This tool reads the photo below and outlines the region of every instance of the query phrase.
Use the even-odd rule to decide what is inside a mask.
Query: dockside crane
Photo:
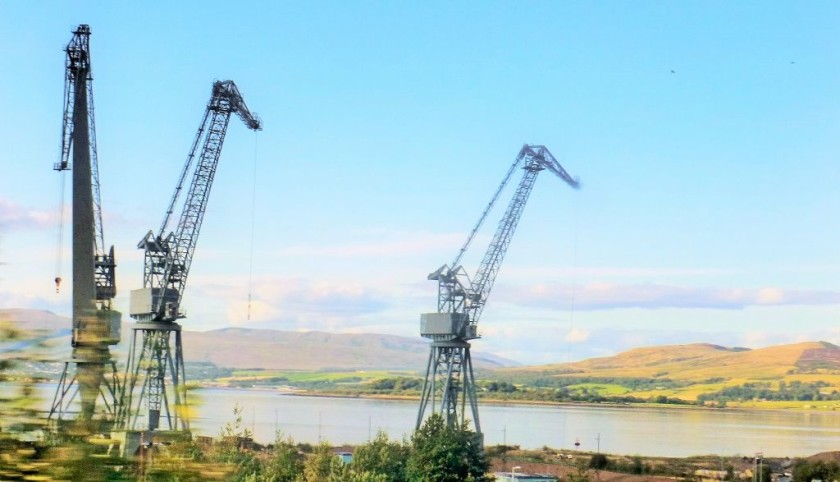
[[[144,250],[144,267],[143,288],[131,291],[130,314],[137,322],[134,327],[126,371],[126,380],[120,422],[125,430],[135,430],[145,401],[148,431],[158,430],[163,416],[170,431],[189,431],[189,421],[184,410],[186,403],[186,387],[180,319],[187,317],[181,306],[190,269],[231,114],[236,114],[250,130],[261,130],[261,120],[250,112],[234,81],[214,81],[210,100],[158,232],[150,230],[138,244],[138,248]],[[192,172],[189,188],[174,230],[168,232],[170,222],[190,172]],[[140,383],[140,392],[135,398],[135,390]],[[171,346],[174,334],[174,354]]]
[[[466,406],[469,402],[469,413],[477,434],[481,435],[474,376],[470,352],[470,340],[479,338],[478,323],[516,228],[539,173],[547,168],[576,190],[580,183],[568,174],[544,145],[524,145],[454,260],[428,275],[428,280],[438,281],[438,295],[437,312],[421,314],[420,335],[432,340],[416,425],[419,430],[427,410],[441,413],[448,425],[460,425],[467,421]],[[519,165],[525,172],[504,214],[474,277],[470,279],[461,262],[478,231]]]
[[[103,230],[94,113],[90,42],[91,31],[88,25],[83,24],[78,26],[66,48],[64,102],[60,161],[53,166],[57,172],[72,170],[72,327],[71,334],[72,358],[65,362],[48,418],[59,423],[70,418],[72,407],[77,395],[81,399],[77,420],[86,429],[109,429],[101,424],[113,423],[117,412],[119,381],[109,347],[120,342],[120,313],[112,308],[112,299],[116,296],[114,246],[106,251]],[[96,405],[101,398],[104,418],[97,418],[95,427]],[[55,281],[57,292],[62,280],[57,276]]]

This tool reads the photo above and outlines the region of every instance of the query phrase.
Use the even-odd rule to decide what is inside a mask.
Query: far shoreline
[[[479,398],[479,403],[497,406],[519,406],[594,407],[631,409],[672,410],[695,410],[729,412],[788,412],[793,411],[807,413],[840,413],[840,402],[830,406],[819,407],[807,404],[801,407],[768,407],[742,406],[732,401],[733,405],[724,407],[704,406],[693,404],[629,403],[609,402],[557,402],[538,400],[521,400],[483,399]],[[205,389],[238,390],[272,392],[286,396],[349,399],[359,399],[393,401],[419,402],[419,396],[405,395],[373,394],[346,394],[314,391],[302,389],[275,387],[235,387],[206,384],[197,384],[191,388],[196,390]]]

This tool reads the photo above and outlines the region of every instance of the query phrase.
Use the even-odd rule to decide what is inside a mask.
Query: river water
[[[751,455],[762,451],[766,457],[805,456],[825,451],[840,450],[840,412],[766,411],[626,407],[583,405],[573,406],[540,406],[484,403],[480,407],[480,421],[487,445],[506,443],[527,448],[549,447],[572,450],[576,441],[580,443],[579,449],[631,455],[683,457],[708,454],[731,455]],[[408,436],[414,428],[418,405],[415,401],[334,398],[290,395],[268,390],[202,389],[191,392],[191,400],[198,404],[191,427],[195,433],[217,436],[224,424],[233,420],[233,407],[237,403],[243,408],[243,425],[253,430],[257,441],[270,442],[278,429],[298,442],[315,443],[323,439],[333,444],[358,444],[366,441],[380,430],[397,439]]]

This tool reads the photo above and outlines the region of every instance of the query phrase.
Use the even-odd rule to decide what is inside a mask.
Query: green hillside
[[[840,348],[827,342],[806,342],[757,349],[729,348],[707,344],[699,344],[638,348],[610,357],[590,359],[574,363],[499,369],[495,372],[499,377],[524,388],[543,389],[559,388],[611,397],[620,396],[644,399],[676,399],[688,402],[704,400],[713,405],[722,401],[728,406],[840,409],[840,388]]]

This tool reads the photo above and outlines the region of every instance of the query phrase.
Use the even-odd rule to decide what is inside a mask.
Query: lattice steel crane
[[[211,97],[195,139],[158,232],[149,231],[137,246],[145,252],[143,288],[131,292],[130,315],[138,322],[134,330],[126,372],[127,385],[123,401],[122,421],[125,429],[134,429],[144,400],[147,404],[148,430],[158,430],[161,415],[167,418],[169,430],[188,430],[188,420],[180,410],[186,403],[185,377],[180,325],[175,321],[185,317],[181,305],[189,272],[231,114],[237,114],[249,129],[261,130],[261,120],[250,112],[234,82],[229,81],[214,81]],[[196,156],[199,160],[193,171],[190,186],[175,230],[167,234],[167,229]],[[143,384],[138,398],[134,399],[135,386],[142,377]],[[171,334],[175,334],[175,352],[173,357],[170,345]],[[167,393],[166,380],[168,372],[172,386],[171,395]],[[142,334],[142,347],[137,351],[138,331]],[[172,396],[175,408],[169,406],[169,396]]]
[[[469,340],[478,339],[478,323],[509,245],[539,172],[548,169],[576,190],[580,184],[567,173],[544,145],[524,145],[457,255],[451,264],[442,266],[427,277],[438,282],[438,312],[421,314],[421,336],[432,340],[416,426],[420,428],[427,408],[441,413],[448,424],[456,425],[466,422],[466,404],[468,400],[476,433],[481,434]],[[524,170],[523,176],[473,279],[469,278],[461,263],[461,259],[518,166]]]
[[[119,388],[115,365],[108,347],[120,341],[120,313],[112,309],[112,300],[116,294],[114,250],[112,245],[106,252],[102,222],[99,174],[95,130],[90,45],[90,26],[83,24],[78,26],[66,48],[64,102],[64,110],[60,161],[53,166],[56,171],[70,170],[72,156],[72,290],[72,358],[64,363],[64,367],[48,417],[52,420],[62,420],[69,412],[76,395],[80,395],[81,406],[78,420],[87,424],[94,417],[97,399],[101,397],[106,415],[105,421],[113,422]],[[57,291],[62,278],[55,277]]]

